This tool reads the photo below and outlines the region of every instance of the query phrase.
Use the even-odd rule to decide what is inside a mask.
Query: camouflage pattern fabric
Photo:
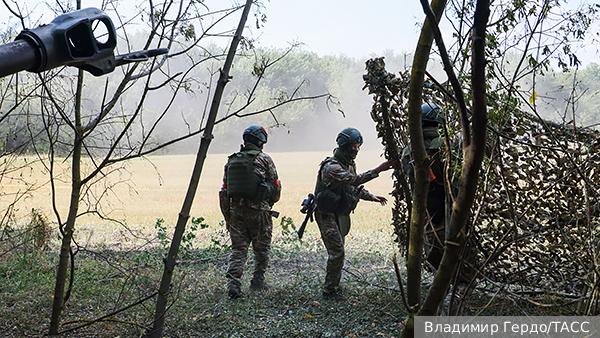
[[[257,210],[244,207],[234,207],[232,210],[232,215],[229,226],[229,231],[232,244],[227,273],[228,285],[240,286],[243,273],[246,262],[249,245],[252,244],[254,255],[255,265],[252,279],[258,283],[264,282],[264,278],[265,272],[268,266],[271,246],[272,230],[272,217],[268,211]]]
[[[228,285],[241,286],[240,282],[246,262],[249,245],[252,244],[255,261],[253,280],[260,283],[264,281],[264,275],[268,265],[271,245],[272,231],[272,220],[270,212],[273,205],[280,199],[281,187],[275,165],[271,157],[267,154],[261,152],[256,158],[254,164],[255,173],[263,180],[273,184],[273,191],[269,199],[263,200],[257,200],[249,198],[225,198],[227,186],[227,164],[224,169],[223,186],[220,195],[221,210],[225,209],[224,214],[227,228],[230,234],[231,243],[231,251],[227,273]],[[248,142],[241,150],[260,149],[260,148]],[[225,216],[228,209],[230,217]]]
[[[358,186],[371,180],[378,177],[378,174],[373,170],[369,170],[361,174],[356,175],[356,167],[354,163],[348,164],[348,169],[344,169],[340,163],[336,161],[326,161],[323,165],[321,172],[321,179],[324,185],[328,187],[336,186],[340,184],[346,184],[352,186]],[[372,201],[374,196],[365,189],[361,189],[359,198]]]
[[[336,220],[338,216],[334,213],[328,213],[319,211],[318,206],[315,212],[315,216],[321,235],[323,241],[328,253],[327,266],[324,288],[324,292],[329,293],[339,291],[339,284],[341,277],[345,253],[344,246],[345,240],[340,231],[339,225]],[[330,187],[345,184],[352,186],[358,186],[371,180],[379,176],[373,169],[360,174],[356,174],[356,167],[354,161],[347,162],[346,169],[341,165],[337,157],[335,161],[329,160],[324,161],[320,170],[321,179],[324,185]],[[373,201],[375,197],[365,189],[362,189],[359,196],[361,199]],[[339,154],[339,150],[336,148],[335,155]]]
[[[271,210],[271,207],[280,199],[281,191],[281,187],[275,165],[271,157],[268,154],[260,152],[255,159],[254,166],[254,171],[257,176],[267,182],[273,183],[274,187],[274,191],[269,199],[260,201],[248,198],[235,198],[231,199],[231,207],[242,206],[258,210]],[[241,150],[260,150],[260,148],[248,142]],[[223,186],[223,190],[226,190],[227,174],[227,163],[224,168]]]
[[[427,261],[436,269],[438,268],[444,252],[445,238],[446,207],[445,203],[446,193],[445,189],[444,160],[442,156],[443,139],[438,133],[436,127],[426,127],[423,129],[424,139],[424,145],[431,160],[430,165],[431,170],[429,187],[427,199],[427,209],[429,217],[425,228],[424,237],[424,251]],[[474,237],[469,235],[463,256],[465,264],[461,269],[458,281],[462,283],[470,281],[476,274],[476,270],[472,268],[477,266],[477,258],[476,243]],[[407,175],[410,182],[411,190],[414,190],[415,181],[410,151],[410,147],[406,147],[403,151],[401,164],[402,163],[403,170]],[[452,188],[457,194],[458,186],[458,182],[453,182]]]
[[[323,289],[325,293],[330,293],[339,291],[339,284],[341,277],[345,254],[344,247],[345,239],[341,234],[337,223],[335,214],[331,213],[322,213],[318,211],[314,213],[321,235],[323,241],[328,253],[327,265],[325,281]]]

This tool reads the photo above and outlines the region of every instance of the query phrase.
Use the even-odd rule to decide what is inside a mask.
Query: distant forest
[[[251,109],[258,110],[297,91],[309,96],[329,93],[335,96],[339,104],[323,100],[301,101],[258,115],[245,118],[232,118],[216,127],[215,136],[210,149],[210,153],[229,153],[237,150],[241,141],[241,133],[248,124],[260,124],[268,128],[270,141],[265,149],[272,152],[332,150],[335,146],[335,135],[346,126],[358,127],[365,136],[364,150],[379,148],[379,142],[376,138],[375,126],[370,117],[372,98],[364,88],[365,61],[343,56],[327,56],[321,57],[314,53],[303,51],[291,51],[269,69],[255,90],[256,98],[250,105]],[[598,126],[600,122],[600,67],[597,63],[591,63],[578,71],[561,72],[549,69],[542,75],[537,75],[521,81],[520,86],[532,95],[531,102],[544,118],[557,122],[574,122],[578,126]],[[200,124],[204,111],[208,109],[211,83],[210,74],[218,70],[221,61],[212,61],[194,70],[194,80],[187,83],[185,94],[177,97],[156,137],[156,142],[164,141],[193,130]],[[223,117],[245,104],[246,94],[253,88],[255,65],[280,59],[288,51],[279,49],[255,50],[244,50],[242,55],[236,57],[219,115]],[[10,149],[32,134],[32,130],[40,130],[44,127],[31,111],[36,109],[36,102],[31,102],[0,124],[0,148],[3,152]],[[102,89],[107,79],[89,77],[86,83],[88,91],[84,101],[84,109],[88,109],[91,117],[102,101]],[[402,55],[389,51],[372,57],[384,57],[387,71],[393,73],[405,71],[412,61],[410,55]],[[198,137],[165,148],[162,153],[191,153],[197,151]],[[154,107],[162,106],[164,98],[156,96],[146,104],[144,114],[149,120],[161,112]],[[121,103],[124,109],[136,102],[139,90],[131,89]],[[430,73],[442,83],[445,79],[445,75],[440,65],[431,61]],[[15,101],[4,100],[1,109],[6,112]],[[173,69],[185,69],[186,65],[171,63],[164,65]],[[3,78],[0,82],[3,93],[7,82]],[[27,152],[34,151],[26,147]]]

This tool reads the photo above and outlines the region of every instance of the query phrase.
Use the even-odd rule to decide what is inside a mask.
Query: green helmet
[[[442,111],[441,107],[434,103],[426,103],[421,106],[422,112],[422,122],[431,122],[435,123],[440,124],[443,122],[442,117]]]
[[[348,127],[341,131],[337,136],[336,141],[339,147],[342,147],[346,145],[353,144],[358,144],[362,145],[363,141],[363,138],[360,132],[356,128]]]
[[[243,134],[243,138],[244,142],[248,142],[258,145],[256,146],[261,146],[267,142],[267,133],[265,129],[261,126],[257,125],[251,125],[244,130]]]

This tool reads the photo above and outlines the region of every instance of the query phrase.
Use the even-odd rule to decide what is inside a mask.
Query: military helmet
[[[440,106],[434,103],[426,103],[421,106],[422,112],[422,122],[426,122],[426,121],[435,123],[440,124],[443,122],[442,117],[442,110]]]
[[[353,144],[358,144],[362,145],[363,141],[363,138],[359,130],[355,129],[357,128],[348,127],[341,131],[337,136],[336,141],[339,147],[342,147],[346,145]]]
[[[267,142],[267,133],[265,129],[261,126],[257,125],[251,125],[244,130],[243,134],[243,138],[244,142],[249,142],[261,146]],[[256,144],[258,140],[258,144]]]

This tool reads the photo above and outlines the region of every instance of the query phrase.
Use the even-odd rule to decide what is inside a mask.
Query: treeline
[[[269,151],[302,151],[331,150],[335,145],[335,137],[340,130],[348,126],[354,126],[362,130],[367,140],[364,147],[379,147],[374,125],[370,117],[372,98],[363,88],[364,84],[362,77],[365,72],[365,61],[343,56],[330,56],[320,57],[314,53],[279,49],[245,52],[245,57],[238,57],[231,72],[233,78],[226,88],[226,94],[220,112],[221,118],[233,113],[248,103],[247,98],[252,90],[256,95],[256,99],[250,103],[250,111],[258,111],[264,107],[296,95],[313,96],[329,93],[335,96],[335,100],[320,100],[302,101],[272,110],[259,115],[240,119],[233,118],[217,126],[215,133],[215,140],[211,145],[211,152],[232,152],[237,150],[241,141],[241,133],[248,124],[260,124],[269,128],[269,138],[275,141],[268,144]],[[389,51],[384,54],[390,68],[400,71],[404,69],[405,59],[410,64],[409,57]],[[196,93],[181,107],[192,107],[193,115],[200,116],[200,107],[194,106],[195,102],[204,102]],[[257,87],[252,87],[256,80],[257,66],[271,63]]]
[[[364,89],[365,61],[343,56],[319,56],[312,52],[279,49],[257,50],[248,49],[235,60],[218,119],[226,118],[245,106],[249,108],[244,113],[256,112],[281,100],[297,95],[314,96],[331,93],[337,100],[320,100],[300,101],[244,118],[230,117],[215,129],[215,138],[211,145],[211,153],[227,153],[236,151],[241,141],[241,133],[248,124],[260,124],[269,128],[270,141],[268,151],[302,151],[331,150],[335,145],[335,136],[343,127],[352,126],[359,128],[365,136],[364,148],[379,147],[374,125],[370,117],[372,98]],[[539,110],[542,117],[559,122],[572,122],[574,117],[577,126],[596,126],[600,121],[600,66],[594,62],[582,69],[568,72],[546,71],[545,75],[522,81],[523,86],[531,88],[530,108]],[[221,63],[217,58],[191,70],[193,77],[184,84],[185,88],[172,102],[166,102],[162,95],[151,96],[144,108],[144,115],[150,122],[168,106],[168,112],[158,126],[153,140],[158,144],[188,133],[203,123],[203,117],[208,108],[215,79],[211,74],[216,74]],[[2,152],[10,151],[33,137],[43,137],[44,121],[36,118],[37,98],[33,97],[28,103],[22,106],[0,124],[0,146]],[[83,106],[89,121],[95,117],[103,100],[103,89],[105,85],[111,86],[116,77],[112,75],[105,78],[93,78],[88,80]],[[411,56],[388,51],[372,57],[384,56],[388,71],[397,73],[406,69],[412,63]],[[197,150],[198,138],[194,137],[162,149],[160,153],[191,153]],[[139,99],[141,88],[134,86],[126,94],[120,104],[124,112],[132,108]],[[441,67],[430,61],[432,68],[430,73],[440,81],[446,79]],[[132,140],[150,126],[138,125],[130,135]],[[16,100],[4,99],[2,107],[3,112],[9,111]],[[167,63],[165,67],[185,70],[190,65]],[[7,79],[1,79],[3,93],[9,92]],[[27,87],[21,83],[19,92],[12,95],[17,99]],[[213,46],[207,54],[219,54],[217,47]],[[69,144],[64,144],[64,153],[69,153]],[[35,151],[32,147],[22,147],[27,152]],[[254,100],[248,100],[250,93],[254,93]],[[261,74],[264,65],[270,65]],[[258,76],[261,80],[255,85]]]
[[[566,72],[557,72],[551,71],[538,78],[537,91],[537,99],[541,102],[540,106],[545,116],[559,122],[574,122],[577,127],[595,127],[597,130],[600,123],[600,81],[600,65],[593,62],[580,70],[573,70]]]

